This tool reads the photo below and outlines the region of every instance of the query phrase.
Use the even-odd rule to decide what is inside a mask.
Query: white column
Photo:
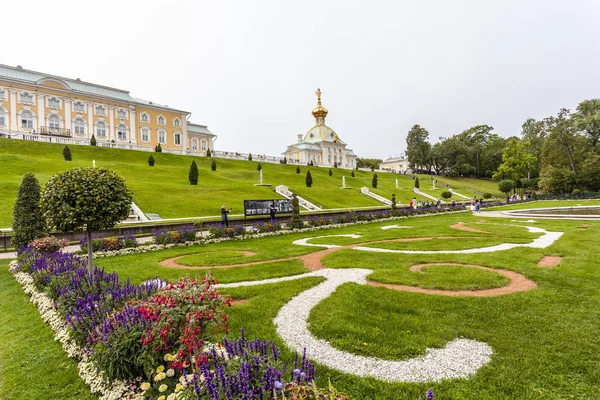
[[[18,131],[19,129],[18,121],[17,116],[16,109],[17,101],[16,90],[12,89],[10,89],[10,129],[13,131]]]
[[[72,132],[73,126],[71,118],[71,101],[66,99],[64,99],[63,104],[65,112],[64,130],[65,129],[69,129],[71,131],[71,135],[75,134]]]
[[[130,107],[129,115],[130,117],[130,140],[132,144],[137,144],[137,138],[136,117],[136,112],[134,107]]]
[[[187,119],[185,115],[182,115],[182,128],[183,134],[182,132],[183,139],[182,137],[183,145],[183,150],[186,151],[190,149],[189,140],[187,130]],[[210,148],[212,144],[212,140],[209,140],[207,146]],[[211,147],[211,152],[213,151]]]
[[[110,106],[109,107],[109,133],[108,137],[109,141],[114,140],[116,141],[116,139],[114,131],[114,107]]]
[[[86,104],[88,118],[88,122],[87,137],[91,139],[92,134],[94,134],[93,116],[92,111],[93,113],[93,106],[90,102]]]
[[[37,97],[38,110],[37,111],[38,117],[37,132],[41,131],[41,127],[46,125],[45,122],[45,108],[44,99],[45,95],[41,94],[38,94]]]

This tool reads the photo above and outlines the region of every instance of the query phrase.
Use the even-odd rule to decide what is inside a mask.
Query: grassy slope
[[[0,304],[0,399],[38,400],[43,399],[94,399],[87,388],[79,378],[75,361],[67,357],[60,344],[54,341],[53,332],[41,319],[35,306],[29,302],[28,296],[24,294],[20,286],[7,270],[8,261],[0,260],[0,290],[2,297]]]
[[[12,209],[18,188],[24,174],[28,172],[35,173],[42,184],[56,173],[76,166],[92,166],[92,160],[96,160],[96,165],[112,169],[127,180],[135,195],[134,201],[147,213],[156,213],[165,218],[178,218],[217,215],[222,204],[233,207],[232,214],[242,214],[244,199],[265,199],[280,198],[271,188],[254,186],[258,181],[257,162],[217,159],[218,169],[214,172],[209,169],[212,159],[195,157],[200,172],[198,186],[188,185],[188,172],[192,157],[160,153],[153,153],[83,146],[70,146],[73,157],[73,162],[65,162],[62,157],[62,145],[10,139],[0,139],[0,170],[2,174],[0,181],[0,227],[11,226]],[[332,178],[328,176],[328,168],[312,167],[313,187],[307,188],[305,184],[306,166],[301,166],[301,174],[295,174],[296,166],[263,163],[264,182],[275,186],[283,184],[301,196],[325,208],[344,208],[381,206],[382,204],[359,192],[362,186],[371,187],[373,172],[355,171],[356,177],[352,179],[350,170],[334,169]],[[395,174],[378,173],[379,185],[375,192],[387,198],[396,193],[398,202],[406,204],[413,197],[411,180]],[[342,176],[346,176],[346,184],[353,188],[349,190],[340,189]],[[156,161],[155,167],[148,167],[147,160],[151,153]],[[401,189],[395,189],[395,179],[399,179]]]

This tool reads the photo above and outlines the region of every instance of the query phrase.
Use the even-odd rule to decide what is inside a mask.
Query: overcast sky
[[[316,106],[315,89],[322,88],[324,106],[330,110],[326,122],[361,157],[384,158],[405,151],[407,130],[416,123],[428,129],[432,139],[450,136],[478,124],[489,124],[502,136],[518,135],[523,121],[528,117],[541,118],[557,113],[560,107],[574,108],[581,100],[600,97],[600,2],[596,0],[434,1],[281,1],[100,1],[3,1],[1,63],[124,89],[135,96],[193,112],[190,120],[207,125],[218,137],[215,149],[277,155],[315,124],[310,111]]]

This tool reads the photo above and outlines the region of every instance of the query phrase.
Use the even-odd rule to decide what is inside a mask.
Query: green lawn
[[[50,327],[42,321],[36,308],[29,300],[17,282],[8,271],[8,261],[0,260],[0,290],[2,297],[0,304],[0,399],[30,400],[51,399],[94,399],[87,387],[78,377],[76,361],[68,358],[60,343],[54,341],[54,335]]]
[[[28,172],[34,173],[43,185],[52,175],[69,168],[92,165],[94,159],[98,167],[106,167],[113,170],[126,179],[128,186],[134,191],[134,200],[145,213],[158,214],[163,218],[187,218],[218,215],[223,204],[233,208],[232,214],[243,214],[243,199],[272,199],[281,197],[273,192],[275,186],[284,185],[308,200],[326,209],[383,206],[380,202],[360,193],[362,186],[371,187],[373,172],[356,171],[354,179],[349,170],[333,169],[333,176],[328,176],[328,168],[310,167],[314,185],[308,189],[305,184],[306,166],[300,166],[301,173],[296,175],[296,166],[262,163],[265,183],[271,184],[272,188],[254,186],[259,180],[256,161],[241,161],[215,158],[218,166],[216,171],[211,171],[210,166],[212,159],[160,153],[153,153],[85,146],[70,146],[73,162],[63,161],[62,152],[63,145],[10,139],[0,139],[0,168],[2,175],[0,182],[0,227],[11,227],[14,200],[23,175]],[[378,173],[379,187],[373,191],[389,199],[396,192],[397,202],[407,204],[413,197],[412,179],[389,173]],[[188,173],[193,158],[199,166],[199,181],[197,187],[188,184]],[[488,182],[472,180],[468,183],[475,189]],[[146,162],[151,153],[155,159],[155,166],[150,168]],[[342,176],[346,176],[346,185],[353,189],[341,190]],[[395,183],[398,178],[400,189],[396,189]]]
[[[565,234],[548,249],[520,248],[492,253],[466,254],[396,254],[363,252],[347,248],[328,254],[322,261],[326,268],[366,268],[374,271],[367,279],[380,282],[448,290],[502,287],[507,279],[493,272],[448,265],[425,267],[422,273],[409,271],[409,266],[427,263],[452,263],[477,265],[519,272],[539,285],[531,291],[493,297],[457,297],[412,293],[349,283],[341,286],[311,311],[309,328],[314,335],[328,341],[336,348],[356,354],[393,360],[401,360],[423,354],[426,348],[438,348],[458,337],[474,339],[490,344],[494,351],[491,362],[469,378],[430,383],[388,383],[374,379],[363,379],[317,365],[322,385],[330,379],[336,387],[358,399],[418,399],[430,387],[440,399],[529,399],[598,398],[597,390],[600,379],[600,263],[597,256],[597,239],[600,232],[600,222],[592,222],[581,231],[581,221],[539,220],[534,226]],[[181,276],[205,274],[206,270],[176,269],[157,265],[161,260],[181,256],[184,263],[214,265],[285,259],[318,251],[323,248],[292,245],[297,239],[338,234],[360,234],[360,238],[318,238],[311,242],[345,245],[398,238],[433,237],[461,237],[457,239],[440,239],[404,243],[407,249],[438,241],[439,249],[452,249],[463,241],[488,245],[504,242],[521,243],[530,241],[538,236],[516,226],[508,219],[485,219],[465,212],[351,226],[335,229],[173,249],[136,255],[96,259],[97,264],[137,283],[156,276],[171,279]],[[284,357],[293,357],[276,333],[273,321],[282,305],[301,292],[316,285],[323,278],[303,278],[294,281],[221,290],[237,299],[249,299],[247,303],[233,306],[229,311],[231,336],[236,337],[243,327],[247,336],[272,339],[282,348]],[[1,356],[5,357],[7,347],[32,352],[31,348],[53,348],[55,358],[62,354],[49,335],[45,340],[43,325],[12,278],[3,270],[4,300]],[[299,274],[305,271],[298,259],[249,266],[212,269],[222,283]],[[48,390],[49,398],[70,398],[62,392],[82,385],[74,376],[63,371],[61,378],[70,382]],[[543,255],[557,255],[563,258],[558,268],[539,268],[536,264]],[[7,382],[11,376],[5,366],[16,362],[16,355],[1,363],[0,382]],[[459,222],[488,233],[462,231],[450,227]],[[18,325],[18,335],[6,333],[7,326]],[[34,332],[36,344],[21,346]],[[389,225],[410,226],[406,229],[380,229]],[[256,255],[242,255],[242,250]],[[14,304],[16,298],[24,304]]]

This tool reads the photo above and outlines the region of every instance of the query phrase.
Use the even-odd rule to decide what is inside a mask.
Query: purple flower
[[[283,388],[283,384],[281,382],[277,381],[275,381],[274,384],[275,389],[280,390]]]
[[[431,389],[428,389],[426,393],[426,397],[428,400],[432,400],[435,397],[434,394]]]

